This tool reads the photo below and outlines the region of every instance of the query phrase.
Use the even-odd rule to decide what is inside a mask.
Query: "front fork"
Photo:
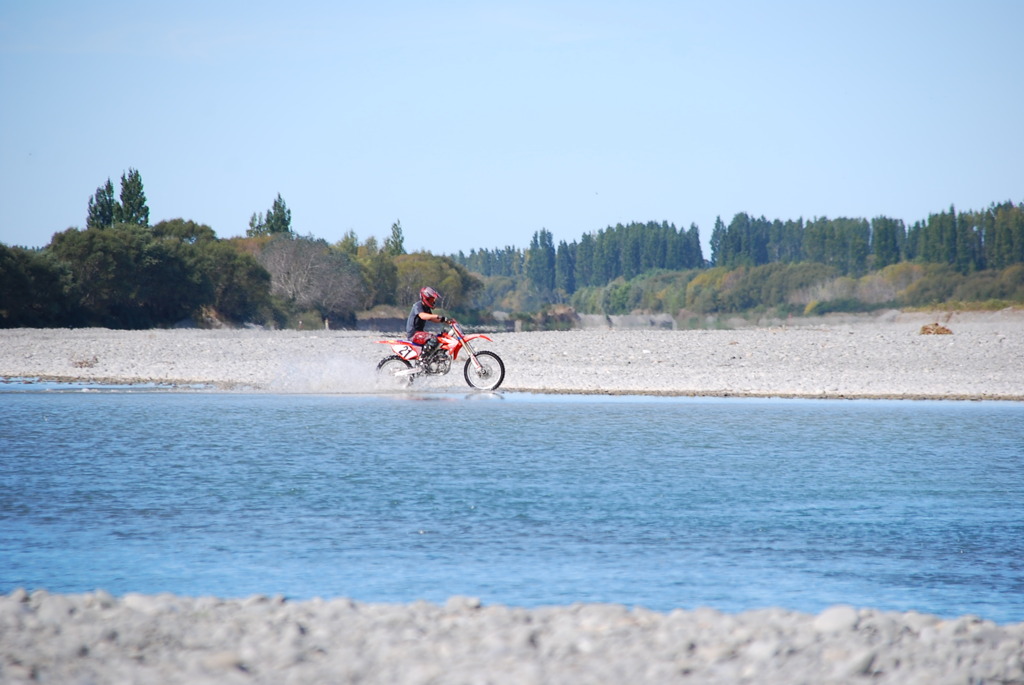
[[[460,341],[465,349],[469,354],[475,369],[478,373],[483,371],[483,367],[477,358],[475,352],[470,343],[465,336],[461,336]]]

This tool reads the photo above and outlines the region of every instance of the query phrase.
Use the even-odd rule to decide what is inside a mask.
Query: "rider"
[[[426,333],[424,329],[426,322],[448,323],[449,318],[432,313],[432,309],[435,305],[439,295],[436,290],[428,286],[420,289],[420,298],[412,307],[407,322],[407,338],[414,343],[422,346],[423,357],[429,355],[438,345],[437,337]]]

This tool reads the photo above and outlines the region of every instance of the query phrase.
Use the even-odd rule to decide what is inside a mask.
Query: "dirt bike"
[[[437,337],[437,346],[430,350],[428,345],[418,345],[409,340],[379,340],[380,344],[390,345],[395,354],[384,358],[377,365],[378,376],[383,380],[394,381],[400,387],[408,387],[416,377],[423,375],[447,375],[463,348],[468,355],[464,368],[465,381],[473,388],[491,391],[496,390],[503,382],[505,371],[503,362],[497,354],[489,350],[475,351],[470,341],[485,340],[491,342],[491,337],[481,334],[465,335],[460,324],[453,319],[449,319],[444,329]]]

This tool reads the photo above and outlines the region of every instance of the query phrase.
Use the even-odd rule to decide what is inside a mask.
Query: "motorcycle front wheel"
[[[465,379],[470,386],[480,390],[494,391],[503,383],[505,372],[504,364],[498,355],[490,351],[483,351],[475,353],[481,369],[476,368],[471,358],[467,360],[464,369]]]
[[[392,355],[381,360],[377,366],[377,374],[378,384],[384,386],[391,388],[408,388],[412,383],[414,374],[410,373],[412,368],[412,364],[398,355]]]

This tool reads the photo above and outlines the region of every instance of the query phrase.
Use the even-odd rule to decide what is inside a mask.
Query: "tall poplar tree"
[[[874,257],[872,265],[874,269],[881,269],[887,266],[898,263],[904,254],[905,230],[903,221],[880,216],[871,221],[871,249]]]
[[[405,254],[403,230],[401,226],[400,219],[391,226],[391,233],[384,243],[384,252],[393,257],[398,255]]]
[[[594,285],[594,274],[595,240],[593,234],[589,233],[585,233],[581,238],[575,250],[575,261],[574,266],[575,286],[578,288]]]
[[[270,234],[283,234],[292,233],[291,222],[291,210],[288,208],[279,192],[267,214],[266,220],[267,232]]]
[[[712,266],[721,266],[725,265],[727,259],[725,242],[726,230],[725,225],[720,216],[717,216],[710,238],[711,260]]]
[[[556,287],[567,295],[571,295],[576,291],[575,274],[575,264],[574,251],[575,243],[571,246],[563,240],[559,244],[556,251],[555,270],[555,283]]]
[[[105,185],[98,187],[95,194],[89,198],[86,228],[107,228],[114,224],[116,204],[112,182],[108,177]]]
[[[555,284],[555,258],[556,254],[552,234],[544,228],[535,233],[531,241],[531,245],[527,255],[526,265],[528,278],[541,293],[548,293],[554,290]]]
[[[130,168],[127,174],[122,174],[121,183],[120,203],[114,206],[114,218],[117,223],[124,223],[137,225],[145,227],[149,225],[149,209],[147,205],[141,176],[137,169]]]

